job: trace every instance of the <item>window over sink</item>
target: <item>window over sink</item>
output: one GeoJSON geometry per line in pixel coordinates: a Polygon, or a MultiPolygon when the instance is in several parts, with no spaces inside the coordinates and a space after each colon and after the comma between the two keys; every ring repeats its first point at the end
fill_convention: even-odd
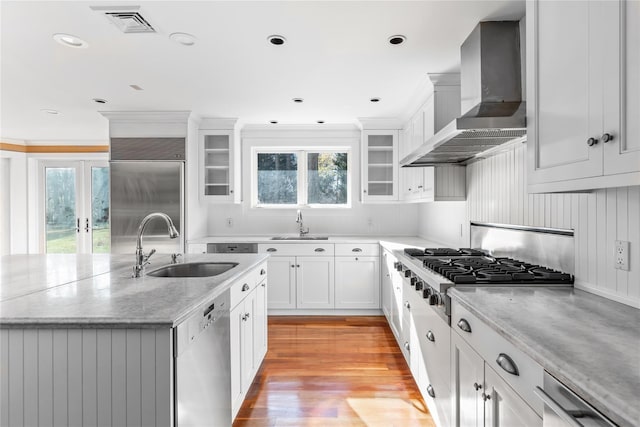
{"type": "Polygon", "coordinates": [[[297,208],[301,207],[322,208],[340,208],[351,207],[350,173],[350,150],[343,148],[307,148],[303,149],[291,148],[268,148],[262,147],[253,149],[252,174],[252,206],[259,208],[297,208]]]}

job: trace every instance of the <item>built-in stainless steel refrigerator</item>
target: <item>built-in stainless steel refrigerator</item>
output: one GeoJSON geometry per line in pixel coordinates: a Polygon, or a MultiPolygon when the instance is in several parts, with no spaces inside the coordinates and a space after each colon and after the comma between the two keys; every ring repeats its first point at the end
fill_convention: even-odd
{"type": "Polygon", "coordinates": [[[159,253],[182,253],[184,249],[184,181],[185,138],[111,138],[110,153],[111,217],[111,253],[120,253],[135,254],[137,231],[141,221],[148,214],[154,212],[163,212],[170,216],[181,235],[176,239],[169,239],[166,222],[157,219],[152,220],[145,229],[143,240],[143,247],[147,253],[152,247],[159,253]]]}

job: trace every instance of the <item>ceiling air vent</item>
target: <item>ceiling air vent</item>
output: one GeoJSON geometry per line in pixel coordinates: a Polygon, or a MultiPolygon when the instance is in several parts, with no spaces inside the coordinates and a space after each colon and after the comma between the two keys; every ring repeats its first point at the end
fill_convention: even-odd
{"type": "Polygon", "coordinates": [[[124,33],[155,33],[156,31],[153,27],[139,12],[139,6],[127,6],[115,8],[113,7],[107,7],[95,6],[90,8],[103,14],[124,33]]]}

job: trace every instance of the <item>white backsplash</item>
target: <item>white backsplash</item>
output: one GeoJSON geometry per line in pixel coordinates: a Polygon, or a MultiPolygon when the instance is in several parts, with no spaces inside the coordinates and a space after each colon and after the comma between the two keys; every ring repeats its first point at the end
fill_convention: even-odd
{"type": "Polygon", "coordinates": [[[467,201],[458,203],[444,202],[421,204],[419,210],[419,236],[457,247],[469,245],[469,221],[474,221],[575,229],[575,258],[576,286],[592,292],[640,308],[640,187],[608,188],[586,193],[560,194],[528,194],[526,190],[526,169],[525,164],[526,146],[522,144],[502,154],[472,164],[467,167],[467,201]],[[614,269],[614,240],[630,240],[630,272],[614,269]],[[458,224],[462,219],[466,225],[461,238],[458,224]]]}

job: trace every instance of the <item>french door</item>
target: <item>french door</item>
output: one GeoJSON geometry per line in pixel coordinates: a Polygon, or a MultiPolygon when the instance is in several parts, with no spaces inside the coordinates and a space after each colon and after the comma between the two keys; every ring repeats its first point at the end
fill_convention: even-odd
{"type": "Polygon", "coordinates": [[[47,253],[110,253],[110,234],[109,219],[110,215],[109,176],[108,162],[104,161],[42,161],[42,173],[43,207],[42,211],[43,231],[41,241],[43,251],[47,253]]]}

